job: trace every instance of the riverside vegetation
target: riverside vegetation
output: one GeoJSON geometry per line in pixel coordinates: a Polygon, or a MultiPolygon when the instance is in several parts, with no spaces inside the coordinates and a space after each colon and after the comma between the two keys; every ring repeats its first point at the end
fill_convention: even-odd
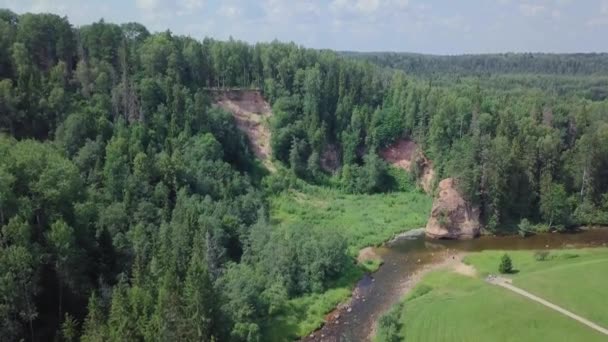
{"type": "MultiPolygon", "coordinates": [[[[22,14],[0,9],[0,309],[0,340],[40,340],[127,341],[146,340],[260,341],[304,335],[320,324],[320,317],[344,297],[363,270],[353,264],[356,249],[385,240],[394,233],[423,225],[431,200],[413,186],[421,171],[414,165],[411,177],[389,168],[376,152],[401,138],[413,139],[433,161],[437,178],[455,177],[464,196],[481,207],[482,219],[490,232],[508,232],[525,218],[531,227],[568,229],[580,224],[608,223],[608,104],[602,96],[584,94],[582,76],[591,68],[604,77],[608,58],[576,59],[581,72],[562,71],[570,79],[566,93],[523,86],[507,91],[507,78],[496,78],[496,87],[485,87],[486,79],[472,77],[434,82],[325,50],[319,51],[277,42],[250,45],[239,41],[197,40],[168,32],[152,33],[136,22],[118,25],[101,21],[75,28],[64,18],[49,14],[22,14]],[[233,115],[213,105],[210,89],[258,88],[273,107],[270,122],[272,158],[278,170],[269,174],[253,156],[245,135],[238,129],[233,115]],[[335,171],[323,167],[329,151],[334,151],[339,166],[335,171]]],[[[553,75],[554,67],[571,65],[573,56],[554,55],[550,63],[534,62],[534,73],[553,75]]]]}

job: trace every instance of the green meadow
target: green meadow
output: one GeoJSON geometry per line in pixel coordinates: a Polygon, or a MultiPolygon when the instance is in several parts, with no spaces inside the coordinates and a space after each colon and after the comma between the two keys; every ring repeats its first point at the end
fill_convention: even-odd
{"type": "Polygon", "coordinates": [[[313,229],[327,230],[332,229],[338,230],[347,240],[353,255],[362,247],[377,245],[391,238],[396,234],[425,226],[432,204],[432,199],[425,194],[418,191],[396,192],[385,194],[363,195],[346,194],[338,190],[313,186],[306,186],[304,191],[291,190],[273,198],[271,202],[271,217],[273,222],[281,226],[287,226],[291,223],[304,222],[310,224],[313,229]]]}
{"type": "MultiPolygon", "coordinates": [[[[587,327],[576,321],[533,301],[500,287],[486,283],[483,278],[488,274],[496,274],[502,251],[487,251],[468,255],[464,261],[477,268],[478,276],[473,278],[457,274],[449,270],[441,270],[429,273],[403,301],[392,310],[389,317],[383,320],[388,324],[380,325],[376,341],[519,341],[607,341],[606,336],[587,327]]],[[[509,251],[516,273],[509,275],[513,280],[513,284],[603,326],[608,326],[608,311],[606,307],[608,292],[608,248],[552,251],[540,262],[534,251],[509,251]]]]}

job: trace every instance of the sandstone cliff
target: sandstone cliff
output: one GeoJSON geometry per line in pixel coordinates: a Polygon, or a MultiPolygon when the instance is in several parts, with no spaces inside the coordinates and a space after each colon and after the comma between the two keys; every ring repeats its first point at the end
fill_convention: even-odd
{"type": "Polygon", "coordinates": [[[434,202],[429,220],[426,226],[425,232],[428,237],[435,238],[460,239],[474,238],[480,234],[479,209],[473,206],[465,200],[456,188],[454,180],[450,177],[441,181],[438,186],[438,195],[434,202]]]}

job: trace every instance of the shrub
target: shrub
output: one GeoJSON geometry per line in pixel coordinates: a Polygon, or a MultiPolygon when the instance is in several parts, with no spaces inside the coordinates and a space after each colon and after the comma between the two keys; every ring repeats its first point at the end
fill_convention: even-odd
{"type": "Polygon", "coordinates": [[[378,328],[376,337],[376,341],[385,342],[395,342],[402,341],[403,339],[400,333],[403,327],[402,321],[403,317],[404,306],[403,301],[393,307],[389,312],[382,316],[380,318],[378,322],[378,328]]]}
{"type": "Polygon", "coordinates": [[[537,251],[534,253],[534,257],[536,261],[545,261],[548,259],[550,252],[548,251],[537,251]]]}
{"type": "Polygon", "coordinates": [[[568,253],[562,253],[564,254],[560,254],[559,257],[561,259],[571,259],[579,257],[579,255],[578,254],[568,253]]]}
{"type": "Polygon", "coordinates": [[[508,254],[504,254],[501,259],[501,261],[499,265],[499,271],[501,274],[505,274],[512,273],[513,270],[512,261],[509,255],[508,254]]]}
{"type": "Polygon", "coordinates": [[[518,232],[520,236],[524,237],[528,236],[532,234],[533,228],[531,224],[528,219],[524,218],[525,219],[522,219],[518,225],[518,232]]]}
{"type": "Polygon", "coordinates": [[[440,226],[443,227],[447,227],[450,222],[449,217],[449,213],[445,210],[441,210],[443,211],[440,211],[437,217],[437,220],[440,226]]]}
{"type": "Polygon", "coordinates": [[[415,288],[411,294],[408,298],[408,300],[410,300],[421,297],[429,293],[434,289],[430,286],[425,284],[421,284],[421,285],[415,287],[415,288]]]}

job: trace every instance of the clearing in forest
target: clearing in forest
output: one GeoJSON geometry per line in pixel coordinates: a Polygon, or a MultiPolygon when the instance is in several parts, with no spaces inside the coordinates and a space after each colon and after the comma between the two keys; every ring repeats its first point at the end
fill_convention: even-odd
{"type": "Polygon", "coordinates": [[[275,171],[275,167],[271,164],[270,130],[268,121],[272,114],[270,105],[263,97],[259,90],[224,90],[222,91],[214,91],[214,105],[215,105],[233,114],[238,128],[246,134],[253,152],[263,165],[271,171],[275,171]]]}
{"type": "Polygon", "coordinates": [[[425,192],[430,193],[432,189],[435,173],[432,163],[422,152],[418,145],[414,141],[407,139],[400,139],[393,144],[383,149],[380,153],[382,158],[391,165],[405,170],[409,172],[413,170],[414,163],[418,163],[421,168],[421,174],[419,182],[425,192]]]}

